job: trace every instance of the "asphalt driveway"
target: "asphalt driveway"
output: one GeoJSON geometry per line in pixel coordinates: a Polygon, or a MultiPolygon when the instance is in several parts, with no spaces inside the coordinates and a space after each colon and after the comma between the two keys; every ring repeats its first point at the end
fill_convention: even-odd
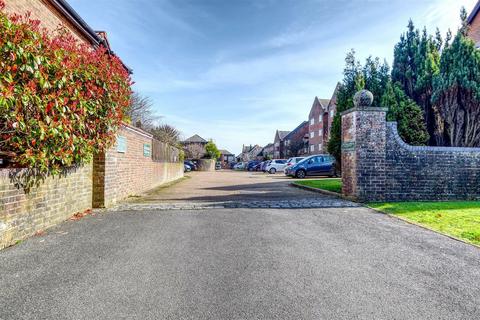
{"type": "MultiPolygon", "coordinates": [[[[361,207],[338,206],[310,209],[256,209],[246,208],[199,210],[126,211],[101,213],[76,221],[69,221],[48,232],[0,252],[0,319],[337,319],[480,319],[480,249],[361,207]]],[[[298,189],[308,197],[312,194],[298,189]]]]}

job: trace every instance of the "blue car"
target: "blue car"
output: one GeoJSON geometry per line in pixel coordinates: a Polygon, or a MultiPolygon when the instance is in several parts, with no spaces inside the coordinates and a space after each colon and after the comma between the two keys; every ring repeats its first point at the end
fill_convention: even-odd
{"type": "Polygon", "coordinates": [[[249,171],[254,171],[254,167],[258,164],[260,163],[260,161],[254,160],[250,161],[249,161],[246,168],[249,171]]]}
{"type": "Polygon", "coordinates": [[[286,175],[302,179],[308,176],[328,176],[333,177],[337,175],[335,164],[335,158],[329,155],[315,155],[306,158],[294,165],[288,168],[288,172],[286,172],[286,175]]]}

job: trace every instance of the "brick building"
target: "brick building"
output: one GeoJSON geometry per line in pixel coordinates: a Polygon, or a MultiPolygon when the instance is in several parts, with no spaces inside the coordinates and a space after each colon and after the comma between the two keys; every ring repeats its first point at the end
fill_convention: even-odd
{"type": "Polygon", "coordinates": [[[220,149],[219,151],[221,155],[219,159],[218,159],[221,163],[223,167],[228,167],[230,163],[235,162],[235,155],[227,150],[223,149],[220,149]]]}
{"type": "Polygon", "coordinates": [[[52,33],[56,31],[60,25],[62,26],[79,40],[95,47],[102,45],[109,49],[108,42],[106,39],[105,32],[95,32],[75,11],[65,0],[4,0],[5,4],[5,10],[7,13],[23,15],[30,12],[32,18],[40,21],[42,26],[52,33]]]}
{"type": "Polygon", "coordinates": [[[208,141],[201,137],[197,134],[196,134],[181,142],[184,148],[185,154],[186,152],[186,157],[192,159],[199,159],[204,157],[206,153],[205,147],[208,142],[208,141]]]}
{"type": "Polygon", "coordinates": [[[270,143],[263,147],[261,154],[264,160],[265,159],[272,159],[274,155],[274,144],[272,143],[270,143]]]}
{"type": "Polygon", "coordinates": [[[323,129],[328,127],[328,122],[329,124],[328,115],[328,105],[330,101],[329,99],[320,99],[317,97],[315,97],[309,116],[309,153],[314,154],[323,153],[325,149],[324,150],[326,139],[326,130],[323,129]]]}
{"type": "Polygon", "coordinates": [[[262,154],[263,149],[261,146],[257,145],[246,145],[248,146],[243,145],[242,147],[242,151],[236,158],[238,163],[239,162],[247,162],[253,160],[258,160],[262,159],[263,155],[262,154]]]}
{"type": "Polygon", "coordinates": [[[469,36],[473,39],[476,44],[476,46],[480,48],[480,1],[478,1],[472,12],[468,18],[468,22],[470,27],[469,32],[469,36]]]}
{"type": "Polygon", "coordinates": [[[309,142],[308,140],[309,148],[308,153],[313,154],[326,153],[327,145],[330,135],[331,128],[336,111],[337,95],[340,84],[337,84],[331,99],[320,99],[315,97],[309,116],[309,125],[308,134],[309,142]]]}
{"type": "Polygon", "coordinates": [[[287,135],[285,138],[285,157],[292,157],[297,156],[308,153],[308,143],[309,125],[308,121],[304,121],[287,135]]]}
{"type": "Polygon", "coordinates": [[[290,133],[289,131],[285,131],[277,130],[274,139],[274,151],[273,158],[278,159],[282,159],[286,157],[285,142],[285,137],[290,133]]]}

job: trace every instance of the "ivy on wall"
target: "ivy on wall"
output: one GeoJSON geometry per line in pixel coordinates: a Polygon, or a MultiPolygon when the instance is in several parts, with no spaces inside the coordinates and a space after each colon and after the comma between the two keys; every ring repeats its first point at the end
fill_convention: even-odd
{"type": "Polygon", "coordinates": [[[67,30],[60,30],[53,35],[42,29],[39,22],[31,19],[29,15],[22,16],[16,15],[9,16],[3,10],[5,5],[0,1],[0,152],[11,155],[13,166],[33,168],[39,172],[55,174],[60,172],[62,168],[90,162],[94,153],[104,150],[113,144],[116,132],[119,127],[130,104],[132,82],[129,73],[118,58],[110,54],[102,47],[95,48],[79,42],[67,30]]]}

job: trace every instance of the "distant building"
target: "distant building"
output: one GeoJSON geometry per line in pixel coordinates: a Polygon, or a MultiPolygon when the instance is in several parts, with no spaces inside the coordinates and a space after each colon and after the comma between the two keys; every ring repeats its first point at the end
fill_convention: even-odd
{"type": "Polygon", "coordinates": [[[219,160],[221,163],[223,167],[227,167],[230,163],[235,162],[235,155],[232,153],[226,150],[219,150],[221,154],[219,160]]]}
{"type": "Polygon", "coordinates": [[[185,153],[187,158],[192,159],[199,159],[204,157],[206,153],[205,146],[208,142],[208,141],[204,139],[197,134],[196,134],[191,137],[181,142],[184,148],[185,153]]]}
{"type": "Polygon", "coordinates": [[[237,156],[237,161],[240,162],[247,162],[253,160],[258,160],[262,158],[261,153],[263,149],[261,146],[257,145],[253,145],[245,146],[245,144],[242,148],[242,153],[237,156]]]}
{"type": "Polygon", "coordinates": [[[480,9],[480,2],[479,0],[468,18],[469,30],[468,34],[471,39],[475,42],[477,47],[480,48],[480,13],[479,15],[480,9]]]}
{"type": "Polygon", "coordinates": [[[291,132],[287,131],[283,131],[277,130],[274,139],[274,153],[273,158],[278,159],[282,159],[286,157],[285,142],[285,137],[291,132]]]}
{"type": "Polygon", "coordinates": [[[263,147],[263,148],[261,152],[261,157],[262,155],[263,160],[268,159],[273,159],[274,155],[274,144],[272,143],[270,143],[263,147]]]}
{"type": "Polygon", "coordinates": [[[298,126],[293,130],[285,136],[285,142],[284,140],[285,148],[285,158],[293,157],[308,153],[308,141],[309,125],[308,121],[304,121],[298,126]]]}
{"type": "Polygon", "coordinates": [[[327,153],[327,145],[330,135],[331,127],[336,113],[337,105],[337,95],[340,84],[337,84],[335,91],[330,99],[319,99],[315,97],[309,116],[309,127],[308,134],[309,142],[308,153],[312,154],[327,153]]]}
{"type": "Polygon", "coordinates": [[[317,97],[315,97],[309,116],[309,154],[314,154],[323,153],[325,150],[326,134],[326,130],[328,127],[329,120],[328,105],[330,101],[329,99],[320,99],[317,97]]]}

